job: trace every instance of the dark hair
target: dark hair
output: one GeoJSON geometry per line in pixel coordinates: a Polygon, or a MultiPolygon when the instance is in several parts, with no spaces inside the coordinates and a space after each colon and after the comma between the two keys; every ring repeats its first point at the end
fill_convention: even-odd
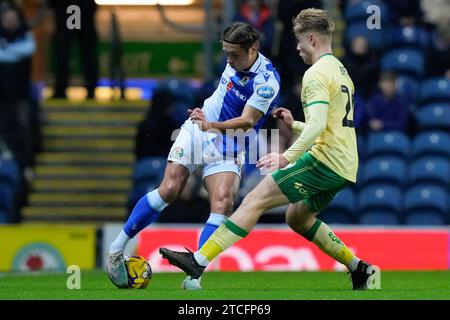
{"type": "Polygon", "coordinates": [[[247,50],[254,44],[257,43],[258,47],[260,43],[262,36],[259,31],[257,31],[254,27],[247,23],[241,22],[234,22],[225,29],[222,35],[222,41],[224,41],[232,44],[236,44],[247,50]]]}

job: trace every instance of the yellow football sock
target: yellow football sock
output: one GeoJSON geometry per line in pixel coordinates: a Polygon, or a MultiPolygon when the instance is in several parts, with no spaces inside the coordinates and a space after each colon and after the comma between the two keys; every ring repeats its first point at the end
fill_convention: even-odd
{"type": "Polygon", "coordinates": [[[339,262],[352,269],[355,259],[358,259],[354,255],[346,246],[333,232],[329,226],[321,221],[318,218],[309,231],[305,234],[305,238],[317,245],[322,251],[339,262]]]}
{"type": "Polygon", "coordinates": [[[229,220],[228,220],[218,228],[210,237],[204,244],[198,252],[209,261],[211,261],[222,252],[224,251],[236,242],[241,239],[248,235],[247,231],[241,228],[229,220]]]}

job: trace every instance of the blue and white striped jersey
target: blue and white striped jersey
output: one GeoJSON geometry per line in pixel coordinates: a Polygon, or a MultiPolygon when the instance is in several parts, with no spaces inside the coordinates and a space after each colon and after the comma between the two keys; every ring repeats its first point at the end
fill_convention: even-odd
{"type": "MultiPolygon", "coordinates": [[[[243,109],[247,105],[259,110],[264,114],[254,127],[256,132],[261,128],[274,107],[276,98],[278,97],[280,88],[280,76],[270,61],[259,52],[257,59],[249,71],[237,71],[228,64],[222,74],[220,82],[214,93],[205,101],[202,109],[205,114],[206,120],[212,122],[221,122],[241,116],[243,109]]],[[[243,150],[244,145],[239,145],[234,148],[235,153],[243,150]]]]}

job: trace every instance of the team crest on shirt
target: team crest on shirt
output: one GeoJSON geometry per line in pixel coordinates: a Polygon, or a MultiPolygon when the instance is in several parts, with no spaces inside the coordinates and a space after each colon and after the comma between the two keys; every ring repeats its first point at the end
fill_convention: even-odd
{"type": "Polygon", "coordinates": [[[244,77],[237,82],[242,86],[245,86],[248,82],[250,78],[247,76],[244,77]]]}
{"type": "Polygon", "coordinates": [[[181,159],[184,153],[184,152],[183,148],[179,147],[175,147],[177,148],[174,148],[170,154],[170,157],[181,159]]]}

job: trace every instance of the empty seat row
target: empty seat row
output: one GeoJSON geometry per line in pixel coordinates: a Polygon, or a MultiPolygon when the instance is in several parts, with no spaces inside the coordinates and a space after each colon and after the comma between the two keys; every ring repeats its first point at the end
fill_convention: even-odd
{"type": "Polygon", "coordinates": [[[359,187],[375,183],[388,183],[395,184],[400,186],[411,185],[419,183],[427,183],[439,185],[445,187],[450,186],[450,164],[448,160],[442,157],[423,157],[413,161],[409,164],[401,158],[390,156],[373,158],[364,163],[359,170],[357,184],[359,187]]]}
{"type": "Polygon", "coordinates": [[[450,157],[450,134],[444,131],[436,131],[431,131],[421,132],[411,139],[404,133],[399,131],[381,132],[374,132],[369,134],[367,138],[360,135],[357,137],[358,141],[358,148],[360,156],[366,160],[375,157],[382,155],[394,155],[413,160],[423,156],[435,156],[450,157]]]}

